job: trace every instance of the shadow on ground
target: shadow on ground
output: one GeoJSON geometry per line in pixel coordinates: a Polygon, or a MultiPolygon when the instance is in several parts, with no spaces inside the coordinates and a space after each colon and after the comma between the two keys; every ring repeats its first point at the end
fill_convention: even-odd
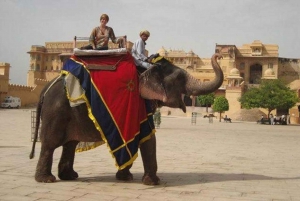
{"type": "MultiPolygon", "coordinates": [[[[300,177],[283,178],[281,177],[271,177],[262,175],[250,174],[229,174],[207,173],[162,173],[158,174],[161,180],[161,186],[177,186],[190,185],[204,183],[220,182],[233,181],[249,181],[254,180],[258,181],[269,180],[291,180],[300,179],[300,177]]],[[[109,175],[92,177],[80,178],[76,181],[87,182],[101,182],[124,183],[121,181],[116,180],[114,173],[109,175]]],[[[126,183],[142,183],[141,180],[143,174],[137,173],[134,176],[134,180],[126,183]]]]}

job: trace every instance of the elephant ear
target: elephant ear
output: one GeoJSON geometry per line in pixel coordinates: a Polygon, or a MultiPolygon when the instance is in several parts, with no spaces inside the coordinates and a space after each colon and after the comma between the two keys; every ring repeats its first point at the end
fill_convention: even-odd
{"type": "Polygon", "coordinates": [[[160,66],[159,64],[152,67],[141,74],[139,80],[140,78],[139,86],[141,97],[145,98],[146,99],[153,99],[158,100],[164,102],[166,101],[167,97],[164,85],[163,83],[164,79],[162,75],[160,66]]]}

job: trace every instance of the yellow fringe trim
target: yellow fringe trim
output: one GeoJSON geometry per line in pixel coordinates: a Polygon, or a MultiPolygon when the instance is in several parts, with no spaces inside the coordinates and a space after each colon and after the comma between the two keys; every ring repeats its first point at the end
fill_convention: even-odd
{"type": "Polygon", "coordinates": [[[104,144],[106,142],[102,141],[98,141],[100,142],[95,142],[90,146],[81,147],[76,149],[75,152],[79,153],[80,152],[87,151],[95,148],[99,146],[104,144]]]}
{"type": "MultiPolygon", "coordinates": [[[[134,137],[131,141],[125,142],[124,138],[123,138],[119,128],[116,123],[114,119],[115,118],[112,118],[121,136],[123,143],[124,144],[112,151],[102,130],[96,119],[92,113],[92,110],[88,100],[84,93],[83,94],[77,98],[71,98],[67,89],[66,90],[67,96],[69,100],[73,102],[78,100],[79,99],[83,99],[85,102],[87,106],[88,114],[89,117],[93,122],[96,128],[100,133],[101,138],[105,141],[104,142],[102,141],[93,143],[91,146],[79,148],[76,149],[75,152],[81,152],[90,150],[95,148],[106,143],[109,150],[115,160],[115,166],[119,169],[117,170],[121,170],[125,168],[129,165],[133,163],[134,161],[138,156],[138,152],[132,156],[131,153],[128,148],[127,144],[134,140],[134,137]],[[117,161],[113,154],[116,151],[124,147],[125,145],[127,150],[127,151],[130,155],[130,160],[124,164],[120,166],[117,163],[117,161]]],[[[149,135],[140,140],[139,145],[150,139],[155,133],[156,131],[154,128],[149,135]]],[[[100,97],[108,110],[108,111],[112,117],[113,117],[105,102],[103,98],[99,92],[97,87],[95,87],[100,97]]],[[[71,58],[74,62],[81,64],[87,71],[89,74],[90,72],[89,71],[84,64],[75,60],[71,58]]],[[[61,70],[61,74],[68,75],[70,72],[63,70],[61,70]]],[[[140,124],[146,121],[148,119],[146,118],[140,122],[140,124]]],[[[91,80],[93,85],[95,86],[93,80],[91,80]]],[[[139,134],[141,132],[137,132],[135,136],[139,134]]],[[[156,62],[164,57],[161,57],[161,58],[155,61],[156,62]]]]}

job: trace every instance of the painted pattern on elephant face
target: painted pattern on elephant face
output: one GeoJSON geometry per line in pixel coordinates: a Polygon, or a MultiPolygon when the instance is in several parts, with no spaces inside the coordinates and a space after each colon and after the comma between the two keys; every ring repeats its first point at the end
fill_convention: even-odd
{"type": "Polygon", "coordinates": [[[148,99],[155,99],[161,101],[161,105],[176,108],[181,108],[186,113],[186,107],[184,103],[182,98],[182,94],[189,96],[197,96],[210,93],[215,91],[222,85],[224,77],[221,69],[216,59],[223,57],[219,54],[214,54],[211,59],[213,68],[215,72],[216,76],[214,80],[202,83],[197,80],[186,71],[174,65],[163,57],[155,60],[155,66],[142,73],[140,77],[140,93],[143,98],[148,99]]]}

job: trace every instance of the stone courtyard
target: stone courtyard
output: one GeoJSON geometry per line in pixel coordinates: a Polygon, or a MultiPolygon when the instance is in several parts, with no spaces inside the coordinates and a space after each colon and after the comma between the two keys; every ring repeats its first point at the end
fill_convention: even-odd
{"type": "MultiPolygon", "coordinates": [[[[234,121],[230,123],[219,122],[216,118],[211,124],[207,118],[198,116],[194,125],[191,124],[191,117],[175,116],[162,116],[162,122],[156,133],[157,141],[158,175],[161,180],[161,185],[155,186],[146,186],[141,183],[143,172],[141,157],[137,158],[131,170],[134,176],[134,180],[130,182],[120,182],[115,179],[116,169],[114,165],[114,161],[105,145],[89,151],[76,154],[74,168],[79,173],[79,178],[74,181],[58,181],[52,184],[38,183],[34,181],[34,174],[40,150],[40,143],[37,143],[35,158],[30,161],[29,156],[31,149],[31,113],[31,109],[6,110],[0,108],[0,200],[24,200],[32,201],[41,200],[46,201],[61,200],[76,201],[89,200],[122,201],[155,200],[174,201],[179,200],[224,201],[293,201],[300,200],[300,139],[299,126],[295,125],[280,126],[261,125],[251,122],[234,121]]],[[[57,167],[61,151],[60,147],[54,154],[53,173],[57,178],[57,167]]]]}

